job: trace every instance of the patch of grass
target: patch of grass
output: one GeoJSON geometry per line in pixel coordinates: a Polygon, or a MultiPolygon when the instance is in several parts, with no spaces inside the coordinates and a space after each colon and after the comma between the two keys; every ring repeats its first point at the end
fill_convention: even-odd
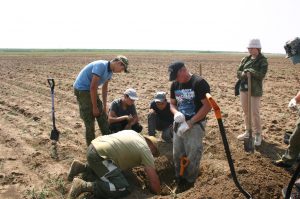
{"type": "Polygon", "coordinates": [[[60,177],[55,177],[57,178],[49,178],[49,186],[53,187],[56,190],[63,196],[64,195],[67,193],[67,189],[65,187],[65,183],[64,179],[60,177]]]}
{"type": "Polygon", "coordinates": [[[32,199],[46,199],[49,195],[50,197],[50,193],[48,189],[44,187],[41,191],[36,191],[34,187],[32,189],[28,189],[26,192],[26,194],[27,198],[32,199]]]}

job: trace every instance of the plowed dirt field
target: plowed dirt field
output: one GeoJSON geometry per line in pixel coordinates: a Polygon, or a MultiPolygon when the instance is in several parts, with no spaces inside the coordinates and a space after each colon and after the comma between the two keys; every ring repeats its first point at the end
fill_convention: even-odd
{"type": "MultiPolygon", "coordinates": [[[[119,52],[61,52],[35,52],[11,53],[1,52],[0,57],[0,130],[0,199],[36,198],[65,198],[71,185],[66,179],[67,173],[71,163],[75,158],[85,162],[86,147],[84,135],[84,125],[79,116],[78,106],[73,91],[73,83],[81,68],[90,62],[99,59],[111,60],[119,52]],[[50,159],[50,147],[49,134],[52,128],[51,111],[51,99],[50,90],[47,80],[50,76],[56,80],[55,95],[56,125],[61,132],[58,148],[59,160],[50,159]]],[[[168,97],[170,84],[168,80],[167,67],[172,61],[179,60],[184,61],[191,72],[199,74],[199,65],[202,64],[202,75],[210,84],[213,96],[218,103],[221,109],[226,132],[238,178],[243,188],[255,198],[268,199],[281,198],[281,189],[288,184],[293,169],[287,170],[273,166],[272,161],[280,157],[288,145],[283,144],[283,135],[286,130],[293,129],[298,115],[287,108],[288,101],[299,91],[299,68],[294,66],[282,56],[267,55],[269,63],[269,70],[264,82],[264,93],[261,110],[263,129],[265,139],[260,147],[256,148],[255,153],[246,153],[243,148],[243,143],[237,140],[236,136],[243,132],[242,111],[239,98],[234,96],[234,86],[236,79],[236,70],[241,58],[246,54],[212,54],[165,52],[121,52],[129,59],[131,72],[127,74],[115,74],[109,84],[108,102],[121,97],[125,89],[131,87],[136,89],[140,99],[136,104],[140,120],[144,127],[143,133],[147,134],[147,114],[149,110],[149,103],[156,91],[168,91],[168,97]]],[[[208,116],[204,153],[200,165],[200,174],[193,188],[177,195],[172,191],[174,176],[171,153],[171,146],[166,144],[162,149],[161,157],[156,159],[157,169],[162,183],[163,191],[161,196],[152,195],[148,190],[147,185],[143,172],[140,168],[136,168],[127,175],[135,190],[126,198],[217,198],[245,198],[235,186],[231,176],[217,122],[212,111],[208,116]]],[[[97,135],[101,134],[97,126],[97,135]]]]}

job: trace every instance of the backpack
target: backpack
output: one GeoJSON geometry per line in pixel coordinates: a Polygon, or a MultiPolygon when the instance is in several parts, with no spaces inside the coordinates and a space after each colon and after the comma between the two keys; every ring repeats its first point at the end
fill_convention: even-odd
{"type": "Polygon", "coordinates": [[[286,42],[286,44],[284,46],[285,52],[286,50],[287,58],[292,57],[296,55],[300,55],[300,38],[298,37],[295,38],[286,42]]]}

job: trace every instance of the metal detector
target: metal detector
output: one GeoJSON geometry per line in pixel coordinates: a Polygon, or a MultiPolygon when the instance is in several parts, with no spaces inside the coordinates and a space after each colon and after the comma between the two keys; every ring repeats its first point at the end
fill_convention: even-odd
{"type": "Polygon", "coordinates": [[[252,199],[252,196],[246,191],[245,191],[239,183],[238,179],[237,178],[234,166],[229,147],[228,141],[227,141],[225,129],[222,120],[221,111],[219,107],[212,97],[209,93],[206,93],[206,97],[214,111],[218,124],[220,131],[223,143],[226,155],[230,169],[233,180],[236,186],[243,195],[248,199],[252,199]]]}
{"type": "Polygon", "coordinates": [[[53,78],[48,78],[47,80],[49,84],[51,90],[52,108],[52,115],[53,129],[51,130],[50,137],[51,141],[52,139],[51,153],[51,157],[55,159],[59,158],[58,157],[57,152],[57,143],[59,139],[59,135],[60,133],[57,129],[55,123],[55,117],[54,100],[54,92],[55,82],[53,78]]]}
{"type": "Polygon", "coordinates": [[[254,153],[254,141],[252,133],[252,117],[251,100],[251,91],[252,87],[251,82],[251,73],[249,72],[247,72],[248,90],[248,121],[247,121],[249,129],[248,130],[249,136],[244,138],[244,149],[246,152],[250,152],[254,153]]]}

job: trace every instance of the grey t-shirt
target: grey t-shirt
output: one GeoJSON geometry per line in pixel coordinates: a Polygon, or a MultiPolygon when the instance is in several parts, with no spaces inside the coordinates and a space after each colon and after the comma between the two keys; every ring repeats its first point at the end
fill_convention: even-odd
{"type": "Polygon", "coordinates": [[[114,100],[111,104],[110,111],[114,111],[117,117],[123,116],[126,115],[137,115],[136,108],[134,104],[130,106],[129,106],[125,109],[122,108],[122,104],[121,99],[118,99],[114,100]]]}

